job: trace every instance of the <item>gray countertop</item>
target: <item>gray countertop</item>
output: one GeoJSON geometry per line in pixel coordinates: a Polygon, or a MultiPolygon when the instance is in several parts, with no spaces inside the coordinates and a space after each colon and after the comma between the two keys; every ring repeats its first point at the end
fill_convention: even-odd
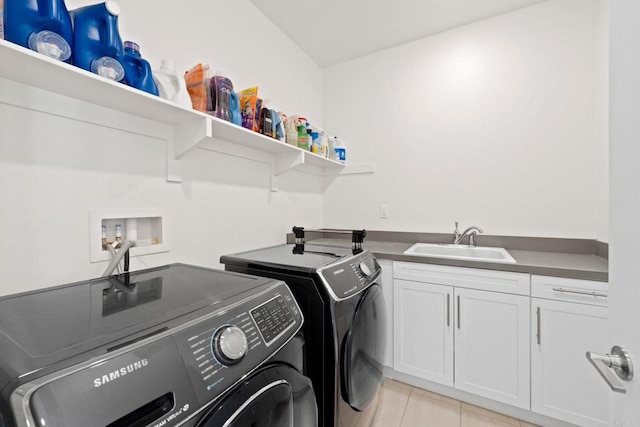
{"type": "MultiPolygon", "coordinates": [[[[461,260],[421,256],[404,255],[404,251],[411,247],[412,243],[384,241],[365,240],[363,247],[370,250],[380,259],[454,266],[518,272],[540,275],[602,281],[608,281],[608,260],[595,254],[583,253],[553,252],[513,249],[507,249],[517,263],[504,263],[461,260]]],[[[337,238],[320,238],[307,241],[310,243],[321,244],[330,246],[351,247],[351,241],[337,238]]]]}

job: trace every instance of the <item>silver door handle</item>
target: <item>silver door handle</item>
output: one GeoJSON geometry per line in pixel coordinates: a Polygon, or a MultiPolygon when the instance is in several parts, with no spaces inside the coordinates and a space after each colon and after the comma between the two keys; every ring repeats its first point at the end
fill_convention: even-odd
{"type": "Polygon", "coordinates": [[[457,299],[457,327],[459,330],[461,326],[460,321],[460,297],[458,294],[457,299]]]}
{"type": "Polygon", "coordinates": [[[447,327],[450,327],[450,294],[447,294],[447,300],[446,305],[447,303],[447,310],[446,308],[447,314],[447,327]]]}
{"type": "Polygon", "coordinates": [[[598,297],[606,298],[609,296],[605,293],[590,291],[585,291],[573,290],[561,288],[552,288],[553,292],[567,293],[571,294],[584,295],[598,297]]]}
{"type": "Polygon", "coordinates": [[[539,307],[538,306],[536,311],[537,317],[537,332],[536,336],[537,340],[537,344],[540,345],[541,343],[541,308],[539,307]]]}
{"type": "Polygon", "coordinates": [[[611,350],[611,354],[604,354],[592,352],[587,352],[586,357],[591,362],[598,372],[614,392],[626,393],[626,389],[620,380],[629,381],[633,378],[633,366],[631,358],[627,352],[621,346],[613,346],[611,350]],[[612,372],[609,368],[614,368],[612,372]]]}

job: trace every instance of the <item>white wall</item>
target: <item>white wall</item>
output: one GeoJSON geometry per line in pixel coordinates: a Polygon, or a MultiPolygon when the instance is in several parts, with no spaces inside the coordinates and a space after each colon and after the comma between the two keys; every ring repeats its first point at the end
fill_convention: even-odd
{"type": "MultiPolygon", "coordinates": [[[[322,226],[322,178],[290,171],[280,177],[278,194],[269,192],[269,165],[201,150],[188,154],[183,163],[183,183],[166,183],[165,140],[172,130],[166,125],[112,112],[0,79],[0,235],[5,243],[0,246],[0,295],[19,292],[96,277],[105,269],[106,263],[91,264],[89,257],[89,214],[91,210],[126,208],[157,208],[165,211],[171,252],[132,259],[132,269],[182,261],[216,268],[221,254],[284,242],[285,233],[294,225],[322,226]],[[104,117],[102,125],[91,124],[104,117]]],[[[214,1],[189,2],[191,17],[181,5],[174,8],[155,8],[153,0],[122,2],[121,31],[125,39],[131,38],[141,42],[143,55],[153,61],[165,57],[174,58],[179,70],[201,61],[221,66],[239,88],[256,84],[284,111],[308,115],[321,122],[322,71],[246,0],[232,2],[214,1]],[[302,87],[310,96],[299,96],[302,87]]]]}
{"type": "Polygon", "coordinates": [[[452,232],[454,220],[460,221],[461,226],[480,225],[488,234],[595,238],[608,239],[606,182],[606,160],[601,157],[606,151],[606,107],[602,104],[606,98],[606,42],[600,15],[600,0],[552,0],[328,68],[324,72],[324,128],[331,129],[346,141],[352,162],[375,162],[375,175],[344,177],[328,186],[324,201],[324,227],[350,227],[392,230],[452,232]],[[390,205],[390,219],[379,219],[380,204],[390,205]]]}
{"type": "Polygon", "coordinates": [[[596,75],[596,86],[598,99],[596,99],[596,117],[601,119],[595,122],[597,135],[600,142],[597,146],[597,162],[596,171],[597,187],[596,200],[598,219],[598,225],[597,238],[602,241],[609,242],[609,180],[609,82],[610,78],[609,67],[609,38],[610,24],[609,1],[600,0],[597,5],[596,38],[596,58],[597,62],[596,75]]]}

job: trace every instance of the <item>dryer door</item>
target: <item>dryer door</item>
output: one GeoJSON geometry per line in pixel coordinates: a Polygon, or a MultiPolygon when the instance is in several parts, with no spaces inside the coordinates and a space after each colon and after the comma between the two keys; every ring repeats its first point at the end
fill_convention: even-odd
{"type": "Polygon", "coordinates": [[[344,340],[341,364],[342,374],[342,388],[343,399],[353,408],[359,411],[364,411],[372,403],[383,380],[383,360],[386,348],[386,338],[387,314],[381,287],[374,283],[363,294],[356,308],[351,324],[344,340]]]}
{"type": "Polygon", "coordinates": [[[305,426],[316,427],[318,423],[317,410],[315,396],[309,379],[305,377],[289,366],[283,365],[275,365],[264,368],[252,375],[225,395],[203,418],[198,425],[204,427],[292,427],[305,426]]]}

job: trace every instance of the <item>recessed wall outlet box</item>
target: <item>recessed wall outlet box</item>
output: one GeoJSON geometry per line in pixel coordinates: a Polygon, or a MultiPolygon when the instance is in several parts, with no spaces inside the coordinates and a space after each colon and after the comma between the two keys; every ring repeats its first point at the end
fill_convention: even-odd
{"type": "Polygon", "coordinates": [[[90,245],[91,263],[107,261],[112,258],[110,252],[104,247],[103,240],[104,236],[107,244],[111,244],[118,239],[125,240],[131,240],[135,242],[134,246],[129,250],[132,257],[169,251],[167,232],[166,217],[159,209],[116,209],[112,210],[96,210],[90,212],[90,245]]]}

